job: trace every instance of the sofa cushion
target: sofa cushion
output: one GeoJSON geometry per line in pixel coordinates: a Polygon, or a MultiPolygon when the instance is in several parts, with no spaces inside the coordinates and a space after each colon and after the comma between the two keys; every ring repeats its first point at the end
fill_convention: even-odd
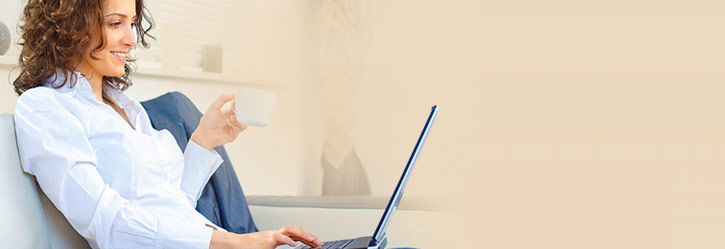
{"type": "Polygon", "coordinates": [[[2,150],[2,156],[0,168],[0,210],[0,244],[7,248],[50,248],[50,241],[47,234],[43,211],[33,177],[23,172],[20,165],[14,129],[13,115],[3,113],[0,117],[0,150],[2,150]]]}
{"type": "Polygon", "coordinates": [[[0,202],[0,244],[5,248],[52,248],[56,249],[75,248],[90,248],[85,239],[78,235],[63,216],[40,190],[33,176],[23,172],[20,164],[16,141],[13,114],[0,114],[0,149],[3,153],[0,168],[0,202]]]}
{"type": "MultiPolygon", "coordinates": [[[[346,209],[385,209],[390,200],[390,197],[378,196],[279,196],[257,195],[247,196],[249,205],[281,207],[304,207],[323,208],[346,209]]],[[[406,197],[401,200],[397,209],[402,210],[442,211],[451,211],[451,208],[447,201],[430,198],[425,198],[414,196],[406,197]]]]}

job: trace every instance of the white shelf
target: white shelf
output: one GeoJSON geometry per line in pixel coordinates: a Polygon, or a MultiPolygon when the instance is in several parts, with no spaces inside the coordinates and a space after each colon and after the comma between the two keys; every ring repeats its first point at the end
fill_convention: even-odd
{"type": "MultiPolygon", "coordinates": [[[[202,82],[211,82],[226,83],[246,85],[272,85],[269,84],[258,82],[247,79],[243,79],[239,76],[216,73],[205,72],[181,71],[168,70],[157,68],[143,68],[139,67],[134,74],[139,76],[154,77],[189,80],[196,80],[202,82]]],[[[13,67],[17,65],[17,57],[4,55],[5,56],[0,56],[0,66],[4,66],[13,67]]]]}
{"type": "Polygon", "coordinates": [[[222,73],[196,72],[190,72],[170,70],[160,69],[138,68],[135,73],[135,75],[143,76],[156,77],[192,80],[207,81],[228,83],[243,84],[260,84],[258,83],[253,83],[250,81],[246,81],[242,79],[238,76],[221,74],[222,73]]]}

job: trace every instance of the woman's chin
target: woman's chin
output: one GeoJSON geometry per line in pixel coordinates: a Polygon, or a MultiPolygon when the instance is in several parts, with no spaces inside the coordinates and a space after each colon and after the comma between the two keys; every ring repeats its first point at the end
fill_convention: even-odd
{"type": "Polygon", "coordinates": [[[125,72],[124,70],[120,70],[120,71],[117,70],[115,71],[111,74],[105,75],[108,77],[119,77],[123,76],[125,72]]]}

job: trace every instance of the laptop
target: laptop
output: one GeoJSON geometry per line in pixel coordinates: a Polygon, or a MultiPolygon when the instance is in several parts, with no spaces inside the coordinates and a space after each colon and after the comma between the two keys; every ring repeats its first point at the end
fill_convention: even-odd
{"type": "MultiPolygon", "coordinates": [[[[352,239],[324,242],[322,248],[331,249],[384,249],[387,243],[387,238],[385,232],[392,218],[393,214],[397,208],[402,197],[404,189],[410,177],[411,172],[415,164],[417,158],[437,113],[437,106],[433,106],[430,114],[426,122],[422,132],[417,142],[410,158],[390,200],[380,221],[372,236],[361,237],[352,239]]],[[[310,247],[298,241],[298,246],[292,247],[285,245],[280,246],[275,249],[288,249],[292,248],[299,249],[306,249],[310,247]]]]}

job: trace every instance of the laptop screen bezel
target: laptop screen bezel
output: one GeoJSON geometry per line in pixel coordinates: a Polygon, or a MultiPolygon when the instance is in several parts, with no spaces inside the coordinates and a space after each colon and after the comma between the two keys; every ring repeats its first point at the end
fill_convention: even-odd
{"type": "Polygon", "coordinates": [[[397,208],[402,197],[404,190],[416,161],[419,153],[427,137],[429,131],[437,113],[438,109],[437,105],[433,106],[433,107],[421,134],[410,157],[405,169],[387,206],[383,216],[380,221],[373,235],[373,239],[378,242],[383,239],[384,234],[392,218],[393,214],[397,208]]]}

